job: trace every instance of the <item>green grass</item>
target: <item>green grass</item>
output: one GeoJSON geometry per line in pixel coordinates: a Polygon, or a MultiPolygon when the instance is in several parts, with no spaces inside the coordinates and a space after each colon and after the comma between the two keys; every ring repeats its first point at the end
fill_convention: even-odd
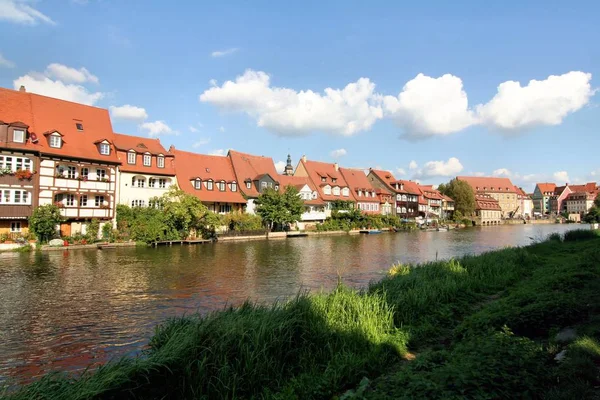
{"type": "Polygon", "coordinates": [[[513,248],[416,266],[399,265],[392,268],[389,276],[364,291],[356,291],[340,286],[328,294],[301,294],[291,301],[268,306],[247,303],[202,317],[192,316],[173,319],[158,327],[147,351],[138,358],[115,361],[75,378],[58,375],[49,375],[6,396],[11,399],[228,399],[232,398],[305,399],[339,398],[476,399],[518,398],[581,399],[592,398],[600,381],[600,240],[596,234],[572,233],[524,248],[513,248]],[[573,343],[559,343],[554,340],[555,333],[566,327],[574,327],[579,335],[573,343]],[[566,357],[560,363],[553,358],[566,349],[566,357]]]}

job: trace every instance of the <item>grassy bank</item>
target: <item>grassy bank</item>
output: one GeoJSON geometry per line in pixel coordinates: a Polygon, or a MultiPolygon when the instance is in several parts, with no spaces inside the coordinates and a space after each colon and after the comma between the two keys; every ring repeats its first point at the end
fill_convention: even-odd
{"type": "Polygon", "coordinates": [[[600,384],[598,369],[600,352],[600,238],[588,231],[552,237],[547,241],[524,248],[514,248],[418,266],[395,266],[388,277],[361,292],[340,286],[330,294],[301,295],[289,302],[268,306],[249,304],[200,317],[177,318],[159,326],[149,348],[141,357],[114,362],[76,378],[50,375],[5,397],[12,399],[101,399],[252,398],[298,399],[339,397],[344,399],[381,398],[593,398],[594,387],[600,384]],[[568,341],[556,341],[556,334],[567,327],[575,328],[576,335],[568,341]]]}

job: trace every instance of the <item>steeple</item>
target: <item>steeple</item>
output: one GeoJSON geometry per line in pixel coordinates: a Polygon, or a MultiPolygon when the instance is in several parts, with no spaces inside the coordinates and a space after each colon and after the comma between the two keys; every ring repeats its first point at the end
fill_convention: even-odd
{"type": "Polygon", "coordinates": [[[284,170],[284,175],[291,176],[293,175],[293,168],[292,163],[291,156],[292,155],[288,154],[287,159],[287,163],[284,170]]]}

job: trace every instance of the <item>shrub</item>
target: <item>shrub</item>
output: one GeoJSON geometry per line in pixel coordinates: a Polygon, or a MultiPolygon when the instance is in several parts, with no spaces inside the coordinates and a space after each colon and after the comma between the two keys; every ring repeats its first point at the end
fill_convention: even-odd
{"type": "Polygon", "coordinates": [[[59,207],[52,205],[44,205],[36,208],[29,219],[29,229],[38,237],[40,241],[44,243],[57,236],[57,231],[56,226],[60,224],[63,220],[59,207]]]}
{"type": "Polygon", "coordinates": [[[564,237],[564,241],[567,242],[582,240],[587,240],[596,238],[600,236],[600,233],[592,230],[576,229],[578,230],[573,230],[565,232],[564,237]]]}

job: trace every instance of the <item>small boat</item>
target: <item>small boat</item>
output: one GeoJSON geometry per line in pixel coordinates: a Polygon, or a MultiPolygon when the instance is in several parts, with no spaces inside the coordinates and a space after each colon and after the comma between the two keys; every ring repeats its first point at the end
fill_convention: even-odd
{"type": "Polygon", "coordinates": [[[360,230],[359,232],[362,234],[379,234],[383,232],[380,230],[360,230]]]}
{"type": "Polygon", "coordinates": [[[445,232],[449,230],[445,227],[440,227],[436,229],[438,230],[437,231],[441,232],[445,232]]]}

